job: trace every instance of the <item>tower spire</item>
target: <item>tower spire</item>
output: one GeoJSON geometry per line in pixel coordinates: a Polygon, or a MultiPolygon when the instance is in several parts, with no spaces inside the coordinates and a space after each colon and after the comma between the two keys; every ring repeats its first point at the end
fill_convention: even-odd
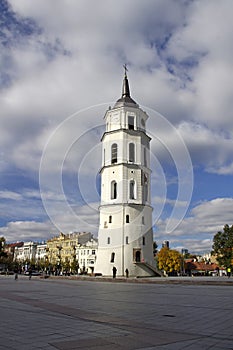
{"type": "Polygon", "coordinates": [[[137,103],[131,98],[130,94],[129,81],[128,83],[127,70],[128,72],[127,64],[124,64],[123,66],[125,71],[124,74],[123,84],[122,87],[122,94],[120,98],[117,101],[114,107],[116,107],[128,105],[136,106],[138,107],[137,103]]]}
{"type": "Polygon", "coordinates": [[[130,92],[128,80],[127,75],[128,68],[127,70],[127,64],[126,64],[124,65],[123,66],[125,70],[124,78],[123,82],[122,93],[122,98],[126,97],[130,97],[130,92]]]}

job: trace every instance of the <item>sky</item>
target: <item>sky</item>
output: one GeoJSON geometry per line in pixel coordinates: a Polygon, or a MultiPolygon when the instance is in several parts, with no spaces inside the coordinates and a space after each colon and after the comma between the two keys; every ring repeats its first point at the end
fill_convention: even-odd
{"type": "Polygon", "coordinates": [[[211,250],[214,234],[226,224],[233,225],[233,23],[232,18],[233,4],[232,0],[117,0],[101,0],[97,2],[88,0],[0,0],[0,217],[0,236],[4,236],[8,242],[47,240],[60,232],[87,231],[97,235],[99,222],[101,147],[101,136],[105,128],[103,118],[106,111],[121,95],[121,89],[124,72],[123,65],[127,63],[131,97],[148,113],[147,132],[151,139],[152,196],[154,237],[160,248],[163,240],[169,240],[171,248],[179,250],[186,248],[192,253],[205,253],[211,250]]]}

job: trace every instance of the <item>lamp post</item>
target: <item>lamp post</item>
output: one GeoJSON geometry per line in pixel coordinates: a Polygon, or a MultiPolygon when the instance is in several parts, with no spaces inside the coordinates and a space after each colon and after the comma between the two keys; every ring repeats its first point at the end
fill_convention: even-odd
{"type": "Polygon", "coordinates": [[[61,254],[62,246],[60,245],[61,246],[57,246],[58,252],[58,256],[57,254],[58,259],[57,268],[57,274],[60,275],[61,269],[61,254]]]}

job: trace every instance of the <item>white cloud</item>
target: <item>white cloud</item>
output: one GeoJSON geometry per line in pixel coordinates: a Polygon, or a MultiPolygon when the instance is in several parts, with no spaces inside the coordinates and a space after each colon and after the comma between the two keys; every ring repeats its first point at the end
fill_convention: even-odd
{"type": "MultiPolygon", "coordinates": [[[[232,175],[233,97],[232,61],[233,43],[232,1],[191,2],[162,0],[156,1],[121,0],[117,2],[102,0],[95,4],[89,1],[56,1],[56,7],[51,0],[20,1],[9,0],[19,22],[26,17],[34,19],[35,30],[29,35],[17,34],[17,27],[13,28],[11,46],[2,50],[1,63],[2,69],[11,79],[1,90],[1,124],[0,133],[1,155],[1,167],[4,171],[16,166],[34,180],[37,176],[44,147],[58,125],[66,120],[69,115],[85,107],[116,100],[121,95],[122,63],[129,62],[129,77],[132,95],[137,102],[157,110],[177,127],[177,131],[184,139],[190,152],[194,167],[204,166],[206,171],[218,174],[232,175]]],[[[97,201],[96,174],[100,164],[99,149],[93,145],[101,138],[98,134],[94,137],[91,131],[94,127],[102,124],[105,106],[80,113],[76,122],[63,125],[53,142],[44,171],[46,181],[43,190],[45,197],[58,206],[63,199],[64,184],[54,180],[54,173],[65,177],[68,173],[78,177],[86,202],[97,201]]],[[[29,215],[36,220],[43,216],[41,206],[38,210],[33,202],[40,197],[29,191],[1,191],[3,198],[20,202],[22,196],[24,200],[21,206],[14,209],[3,202],[1,210],[12,221],[20,218],[28,220],[29,215]]],[[[183,235],[192,228],[196,233],[209,232],[218,226],[212,213],[201,220],[197,207],[192,216],[184,220],[177,233],[183,235]]],[[[165,142],[168,150],[177,149],[176,133],[167,133],[166,129],[159,129],[152,115],[148,122],[148,131],[154,135],[160,135],[165,142]]],[[[171,184],[161,161],[160,168],[160,177],[163,181],[160,191],[162,196],[166,196],[166,187],[171,184]]],[[[152,152],[155,156],[168,157],[159,143],[152,140],[152,152]]],[[[97,213],[92,217],[83,205],[80,209],[81,216],[85,216],[84,225],[89,220],[97,225],[97,213]]],[[[72,216],[64,211],[61,221],[68,230],[72,224],[72,216]]],[[[14,231],[14,225],[9,225],[7,232],[14,231]]],[[[210,208],[206,203],[205,211],[209,212],[210,208]]],[[[227,213],[222,213],[225,220],[227,213]]]]}
{"type": "Polygon", "coordinates": [[[157,228],[157,232],[155,232],[155,240],[160,243],[164,240],[168,240],[171,242],[171,246],[179,249],[182,247],[189,249],[190,252],[197,252],[210,251],[212,246],[214,234],[222,230],[225,224],[233,225],[232,215],[233,211],[233,198],[217,198],[212,200],[203,202],[195,206],[187,216],[171,234],[166,233],[166,220],[160,219],[156,224],[157,228]]]}

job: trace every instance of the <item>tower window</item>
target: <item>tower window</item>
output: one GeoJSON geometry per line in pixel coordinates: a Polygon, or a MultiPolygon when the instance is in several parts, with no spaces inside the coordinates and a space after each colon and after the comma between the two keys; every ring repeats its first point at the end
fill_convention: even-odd
{"type": "Polygon", "coordinates": [[[134,164],[135,160],[135,144],[133,143],[129,143],[129,162],[133,162],[134,164]]]}
{"type": "Polygon", "coordinates": [[[127,235],[126,238],[126,244],[129,244],[129,240],[127,235]]]}
{"type": "Polygon", "coordinates": [[[134,116],[128,116],[128,129],[132,129],[133,131],[134,127],[134,118],[135,120],[134,116]]]}
{"type": "Polygon", "coordinates": [[[110,244],[110,237],[108,237],[107,240],[107,244],[110,244]]]}
{"type": "Polygon", "coordinates": [[[112,164],[117,163],[117,154],[118,148],[116,143],[114,143],[113,145],[112,143],[111,150],[111,162],[112,164]]]}
{"type": "Polygon", "coordinates": [[[126,218],[126,223],[129,223],[129,215],[127,213],[126,218]]]}
{"type": "Polygon", "coordinates": [[[145,237],[143,235],[142,240],[143,245],[145,245],[145,237]]]}
{"type": "Polygon", "coordinates": [[[111,183],[111,199],[116,199],[117,197],[117,184],[115,180],[114,179],[111,183]]]}
{"type": "Polygon", "coordinates": [[[110,214],[109,219],[109,223],[112,223],[112,216],[110,214]]]}
{"type": "Polygon", "coordinates": [[[134,180],[130,180],[129,187],[129,198],[132,199],[136,199],[136,189],[135,182],[134,180]]]}
{"type": "Polygon", "coordinates": [[[115,253],[113,251],[111,254],[111,258],[110,262],[113,263],[115,259],[115,253]]]}
{"type": "Polygon", "coordinates": [[[145,220],[143,215],[142,217],[142,222],[143,226],[145,224],[145,220]]]}

